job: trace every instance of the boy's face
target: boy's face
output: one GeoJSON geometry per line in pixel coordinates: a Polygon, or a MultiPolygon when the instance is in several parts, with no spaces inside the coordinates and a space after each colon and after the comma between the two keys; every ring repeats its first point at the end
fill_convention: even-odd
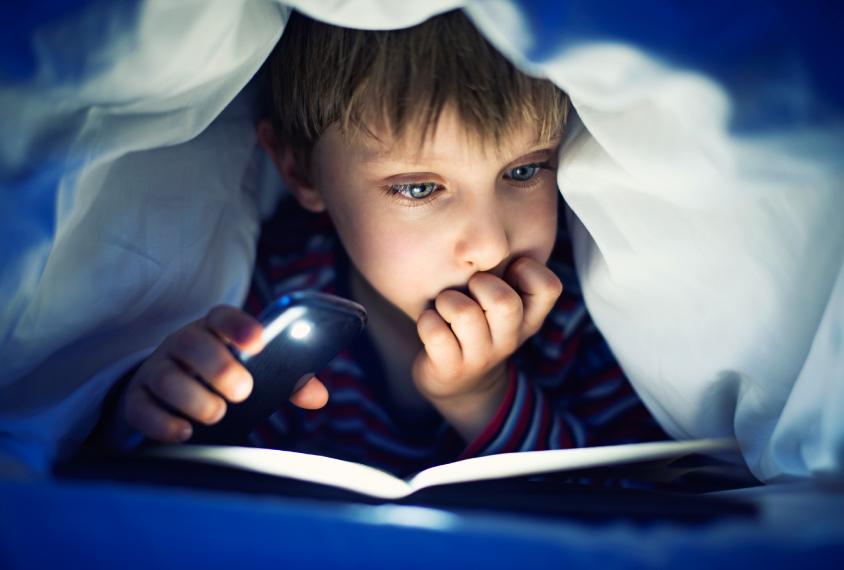
{"type": "Polygon", "coordinates": [[[505,138],[499,146],[477,144],[465,131],[454,109],[445,107],[433,137],[428,136],[420,150],[420,135],[411,129],[398,143],[388,134],[375,131],[378,140],[371,136],[342,137],[336,125],[320,138],[314,151],[313,188],[315,199],[309,209],[326,208],[350,258],[360,273],[379,293],[415,321],[444,289],[466,290],[467,281],[476,272],[489,272],[501,278],[511,262],[525,256],[546,264],[555,242],[557,215],[556,163],[558,142],[537,144],[538,129],[528,122],[505,138]]]}

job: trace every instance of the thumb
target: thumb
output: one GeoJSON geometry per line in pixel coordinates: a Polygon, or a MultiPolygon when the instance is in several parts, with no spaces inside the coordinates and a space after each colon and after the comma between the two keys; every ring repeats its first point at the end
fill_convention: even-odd
{"type": "Polygon", "coordinates": [[[305,409],[319,409],[326,405],[328,398],[328,392],[323,383],[315,377],[311,377],[298,389],[294,387],[294,392],[290,398],[290,402],[299,407],[305,409]]]}

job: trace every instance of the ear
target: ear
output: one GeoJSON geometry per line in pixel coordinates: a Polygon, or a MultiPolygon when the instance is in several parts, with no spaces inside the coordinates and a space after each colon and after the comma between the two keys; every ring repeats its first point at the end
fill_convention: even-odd
{"type": "Polygon", "coordinates": [[[289,146],[281,148],[276,137],[275,132],[269,119],[262,119],[258,125],[257,132],[259,141],[274,162],[287,188],[297,200],[302,207],[313,212],[321,212],[325,210],[325,204],[319,191],[314,185],[312,177],[308,171],[301,167],[296,159],[292,150],[289,146]]]}

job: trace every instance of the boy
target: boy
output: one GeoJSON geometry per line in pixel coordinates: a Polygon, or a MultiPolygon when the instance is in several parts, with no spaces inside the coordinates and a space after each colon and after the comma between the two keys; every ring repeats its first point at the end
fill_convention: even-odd
{"type": "MultiPolygon", "coordinates": [[[[576,289],[561,299],[562,281],[546,264],[555,249],[558,226],[557,152],[568,108],[567,97],[549,81],[526,77],[495,51],[460,12],[451,12],[404,31],[376,32],[349,30],[321,24],[294,13],[268,65],[272,120],[259,124],[258,138],[273,160],[298,206],[284,204],[262,233],[252,290],[245,306],[254,314],[286,290],[308,286],[350,297],[366,307],[370,321],[364,337],[320,374],[330,388],[314,378],[290,398],[303,412],[285,406],[251,435],[253,443],[362,461],[402,474],[461,457],[509,451],[614,443],[663,437],[616,366],[607,348],[590,323],[576,289]],[[531,336],[533,341],[515,356],[517,349],[531,336]]],[[[123,409],[129,424],[150,438],[174,442],[190,439],[190,423],[166,410],[169,406],[202,423],[215,423],[225,415],[226,401],[241,402],[251,391],[251,377],[226,349],[225,342],[254,353],[261,348],[259,323],[233,307],[220,307],[170,336],[135,373],[124,394],[123,409]]],[[[558,257],[570,256],[565,239],[557,244],[558,257]]]]}

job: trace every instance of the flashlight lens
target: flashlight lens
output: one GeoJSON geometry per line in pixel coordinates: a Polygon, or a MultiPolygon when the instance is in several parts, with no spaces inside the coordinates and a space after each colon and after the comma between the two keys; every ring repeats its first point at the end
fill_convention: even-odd
{"type": "Polygon", "coordinates": [[[294,338],[299,339],[303,338],[309,334],[311,330],[311,326],[307,323],[302,321],[298,321],[291,326],[290,335],[294,338]]]}

